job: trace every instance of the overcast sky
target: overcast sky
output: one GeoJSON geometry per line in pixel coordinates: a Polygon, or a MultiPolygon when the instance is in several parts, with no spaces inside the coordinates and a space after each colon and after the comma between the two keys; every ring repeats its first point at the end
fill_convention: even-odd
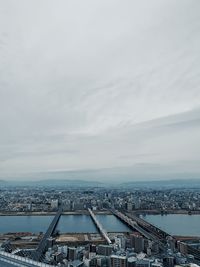
{"type": "Polygon", "coordinates": [[[106,179],[115,177],[110,170],[122,170],[126,173],[120,179],[150,179],[186,177],[184,178],[200,177],[200,27],[200,0],[194,0],[86,0],[82,1],[70,0],[57,1],[43,0],[0,0],[0,178],[9,179],[16,177],[37,177],[38,173],[62,171],[78,171],[81,179],[81,171],[92,170],[104,170],[106,179]]]}

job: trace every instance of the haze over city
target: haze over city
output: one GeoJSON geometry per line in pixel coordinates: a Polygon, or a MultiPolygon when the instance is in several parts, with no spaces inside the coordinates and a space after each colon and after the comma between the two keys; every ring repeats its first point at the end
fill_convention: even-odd
{"type": "Polygon", "coordinates": [[[0,0],[0,127],[0,180],[18,179],[65,178],[86,179],[93,180],[97,179],[114,180],[120,176],[122,181],[139,180],[151,180],[200,178],[200,149],[199,145],[200,127],[200,70],[199,66],[200,28],[200,0],[168,0],[120,1],[116,0],[82,1],[22,1],[0,0]],[[75,173],[72,178],[71,172],[75,173]]]}

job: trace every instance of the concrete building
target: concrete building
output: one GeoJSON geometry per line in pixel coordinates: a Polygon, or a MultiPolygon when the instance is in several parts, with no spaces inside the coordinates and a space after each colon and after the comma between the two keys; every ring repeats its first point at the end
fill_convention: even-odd
{"type": "Polygon", "coordinates": [[[163,266],[166,267],[174,267],[174,264],[175,260],[173,256],[168,256],[164,258],[163,261],[163,266]]]}
{"type": "Polygon", "coordinates": [[[113,267],[127,267],[127,258],[125,256],[111,255],[110,260],[110,264],[111,262],[110,266],[113,267]]]}
{"type": "Polygon", "coordinates": [[[54,199],[56,200],[52,200],[51,203],[51,208],[54,210],[58,208],[58,199],[54,199]]]}
{"type": "Polygon", "coordinates": [[[136,261],[137,263],[137,258],[135,257],[130,257],[129,259],[128,257],[127,263],[127,267],[135,267],[136,261]]]}
{"type": "Polygon", "coordinates": [[[74,247],[68,247],[68,254],[67,252],[68,256],[68,260],[71,260],[72,261],[76,260],[77,252],[76,253],[76,248],[74,247]]]}
{"type": "Polygon", "coordinates": [[[144,250],[144,239],[141,235],[140,233],[136,232],[135,232],[130,235],[131,241],[131,246],[135,249],[133,250],[137,253],[143,252],[144,250]]]}
{"type": "Polygon", "coordinates": [[[113,247],[109,245],[101,245],[97,246],[97,254],[106,256],[110,256],[112,253],[113,247]]]}

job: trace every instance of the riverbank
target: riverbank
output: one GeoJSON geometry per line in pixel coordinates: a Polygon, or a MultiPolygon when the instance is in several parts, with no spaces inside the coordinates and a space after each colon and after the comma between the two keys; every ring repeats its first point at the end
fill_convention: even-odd
{"type": "MultiPolygon", "coordinates": [[[[177,214],[200,215],[200,210],[195,210],[191,211],[185,210],[168,210],[164,211],[158,210],[133,210],[131,213],[138,216],[139,215],[158,215],[177,214]]],[[[23,212],[10,211],[6,212],[0,212],[0,216],[55,216],[56,212],[57,211],[49,211],[45,212],[41,211],[23,212]]],[[[63,211],[62,215],[89,215],[89,212],[86,210],[79,210],[75,211],[63,211]]],[[[112,214],[109,210],[105,210],[101,211],[97,210],[99,211],[92,211],[96,214],[104,214],[108,215],[112,214]]]]}
{"type": "MultiPolygon", "coordinates": [[[[53,212],[50,211],[46,212],[0,212],[0,216],[55,216],[56,212],[53,212]]],[[[66,211],[62,212],[62,215],[89,215],[89,212],[86,210],[80,210],[78,211],[66,211]]],[[[96,214],[102,214],[109,215],[112,213],[109,211],[92,211],[96,214]]]]}

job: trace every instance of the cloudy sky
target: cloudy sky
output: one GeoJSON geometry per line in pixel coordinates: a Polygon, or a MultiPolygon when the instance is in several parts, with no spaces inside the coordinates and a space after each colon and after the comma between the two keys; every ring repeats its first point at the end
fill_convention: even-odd
{"type": "Polygon", "coordinates": [[[66,177],[71,178],[67,171],[78,172],[78,178],[88,178],[80,174],[88,171],[96,174],[89,179],[97,179],[97,173],[101,173],[103,179],[114,179],[118,176],[123,180],[186,178],[200,177],[200,0],[95,0],[74,1],[62,0],[58,1],[44,0],[0,0],[0,179],[10,179],[17,177],[38,177],[48,173],[66,173],[66,177]]]}

